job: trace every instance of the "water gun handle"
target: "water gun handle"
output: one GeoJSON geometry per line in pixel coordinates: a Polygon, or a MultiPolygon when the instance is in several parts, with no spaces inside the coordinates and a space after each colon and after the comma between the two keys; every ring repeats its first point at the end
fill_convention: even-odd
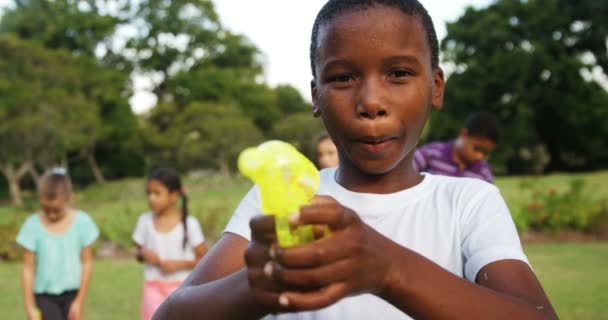
{"type": "Polygon", "coordinates": [[[319,184],[319,174],[314,164],[292,146],[285,142],[274,140],[263,143],[256,148],[248,148],[242,151],[238,160],[238,166],[241,173],[251,179],[260,188],[261,204],[263,214],[273,214],[275,218],[275,227],[279,246],[288,247],[299,244],[312,242],[314,238],[312,226],[301,226],[292,231],[288,221],[288,215],[299,210],[302,205],[307,205],[316,192],[319,184]]]}

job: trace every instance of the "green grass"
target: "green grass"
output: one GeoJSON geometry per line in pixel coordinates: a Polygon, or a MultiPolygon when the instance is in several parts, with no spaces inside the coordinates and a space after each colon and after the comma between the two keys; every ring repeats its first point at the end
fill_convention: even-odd
{"type": "MultiPolygon", "coordinates": [[[[145,179],[126,179],[107,183],[103,185],[94,185],[76,192],[75,206],[90,213],[102,231],[101,238],[117,243],[125,247],[131,247],[130,235],[139,215],[148,210],[144,193],[145,179]]],[[[190,178],[184,181],[190,200],[190,213],[198,218],[209,244],[214,243],[219,237],[224,227],[240,200],[251,186],[250,182],[239,176],[225,177],[212,174],[190,178]]],[[[567,189],[570,181],[579,178],[586,182],[586,190],[591,191],[594,199],[608,199],[608,184],[603,182],[608,180],[608,170],[593,173],[577,174],[559,174],[535,177],[500,177],[495,181],[513,214],[517,214],[530,197],[532,190],[520,187],[523,181],[535,181],[540,188],[553,188],[559,191],[567,189]]],[[[26,215],[37,209],[36,199],[30,191],[26,197],[26,208],[19,209],[9,206],[0,206],[0,226],[11,225],[8,229],[15,234],[26,215]]]]}
{"type": "Polygon", "coordinates": [[[563,244],[527,246],[525,250],[536,273],[552,302],[561,319],[606,319],[605,311],[608,300],[608,255],[608,243],[592,243],[588,244],[563,244]]]}
{"type": "MultiPolygon", "coordinates": [[[[90,288],[85,307],[85,318],[89,320],[103,320],[108,319],[123,320],[140,319],[141,294],[143,279],[143,266],[132,260],[97,260],[94,265],[94,269],[90,288]]],[[[0,307],[2,311],[2,319],[25,319],[20,281],[21,265],[17,263],[1,263],[0,268],[0,295],[0,307]]]]}
{"type": "MultiPolygon", "coordinates": [[[[608,273],[606,269],[608,262],[608,243],[591,243],[585,244],[537,245],[524,247],[538,276],[561,319],[566,320],[584,319],[588,320],[605,319],[605,305],[608,300],[608,273]]],[[[94,271],[86,308],[86,319],[97,320],[112,318],[116,320],[139,319],[143,270],[141,265],[131,260],[99,260],[95,262],[94,271]]],[[[19,276],[21,272],[19,263],[1,263],[0,268],[0,303],[3,319],[23,319],[24,316],[19,276]]]]}

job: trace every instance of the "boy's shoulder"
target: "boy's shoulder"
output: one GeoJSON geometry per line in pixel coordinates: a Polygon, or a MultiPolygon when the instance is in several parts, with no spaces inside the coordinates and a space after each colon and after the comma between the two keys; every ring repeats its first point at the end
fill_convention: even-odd
{"type": "MultiPolygon", "coordinates": [[[[465,206],[473,204],[482,199],[490,195],[498,193],[498,197],[501,197],[499,190],[496,186],[481,179],[464,177],[456,177],[440,175],[436,175],[425,173],[425,179],[429,179],[429,187],[436,196],[442,198],[460,206],[465,206]]],[[[495,196],[491,196],[491,198],[495,198],[495,196]]]]}
{"type": "Polygon", "coordinates": [[[441,157],[447,152],[451,150],[454,141],[446,141],[444,142],[432,142],[421,146],[416,149],[416,153],[419,153],[425,156],[430,156],[441,157]]]}

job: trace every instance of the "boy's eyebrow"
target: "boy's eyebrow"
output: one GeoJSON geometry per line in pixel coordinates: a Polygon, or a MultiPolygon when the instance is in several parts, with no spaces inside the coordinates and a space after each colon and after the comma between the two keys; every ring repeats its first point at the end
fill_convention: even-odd
{"type": "MultiPolygon", "coordinates": [[[[397,55],[399,56],[394,56],[384,59],[383,62],[384,65],[389,65],[399,63],[405,63],[412,64],[416,66],[420,66],[422,65],[420,61],[416,56],[410,55],[397,55]]],[[[347,59],[334,59],[336,60],[331,60],[321,67],[321,73],[331,68],[340,67],[344,67],[348,68],[353,66],[353,63],[347,59]]]]}
{"type": "Polygon", "coordinates": [[[323,72],[328,69],[338,67],[352,67],[353,63],[346,59],[334,59],[336,60],[331,60],[323,65],[321,68],[322,73],[323,72]]]}
{"type": "Polygon", "coordinates": [[[399,55],[397,56],[390,57],[384,60],[384,64],[388,65],[403,62],[407,63],[414,64],[419,67],[421,64],[419,60],[416,56],[410,55],[399,55]]]}

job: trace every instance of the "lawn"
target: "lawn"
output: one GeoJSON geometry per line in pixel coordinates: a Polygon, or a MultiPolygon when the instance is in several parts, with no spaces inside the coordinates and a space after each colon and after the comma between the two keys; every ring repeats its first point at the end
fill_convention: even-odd
{"type": "MultiPolygon", "coordinates": [[[[608,272],[605,267],[608,263],[608,243],[541,245],[532,245],[525,248],[536,273],[548,294],[561,319],[584,319],[588,320],[605,319],[605,305],[608,300],[608,272]]],[[[132,260],[101,260],[96,262],[89,296],[86,309],[86,320],[109,319],[117,320],[138,319],[141,293],[143,267],[132,260]]],[[[4,319],[23,319],[24,317],[19,277],[20,265],[16,263],[1,263],[0,270],[0,305],[4,319]]]]}

